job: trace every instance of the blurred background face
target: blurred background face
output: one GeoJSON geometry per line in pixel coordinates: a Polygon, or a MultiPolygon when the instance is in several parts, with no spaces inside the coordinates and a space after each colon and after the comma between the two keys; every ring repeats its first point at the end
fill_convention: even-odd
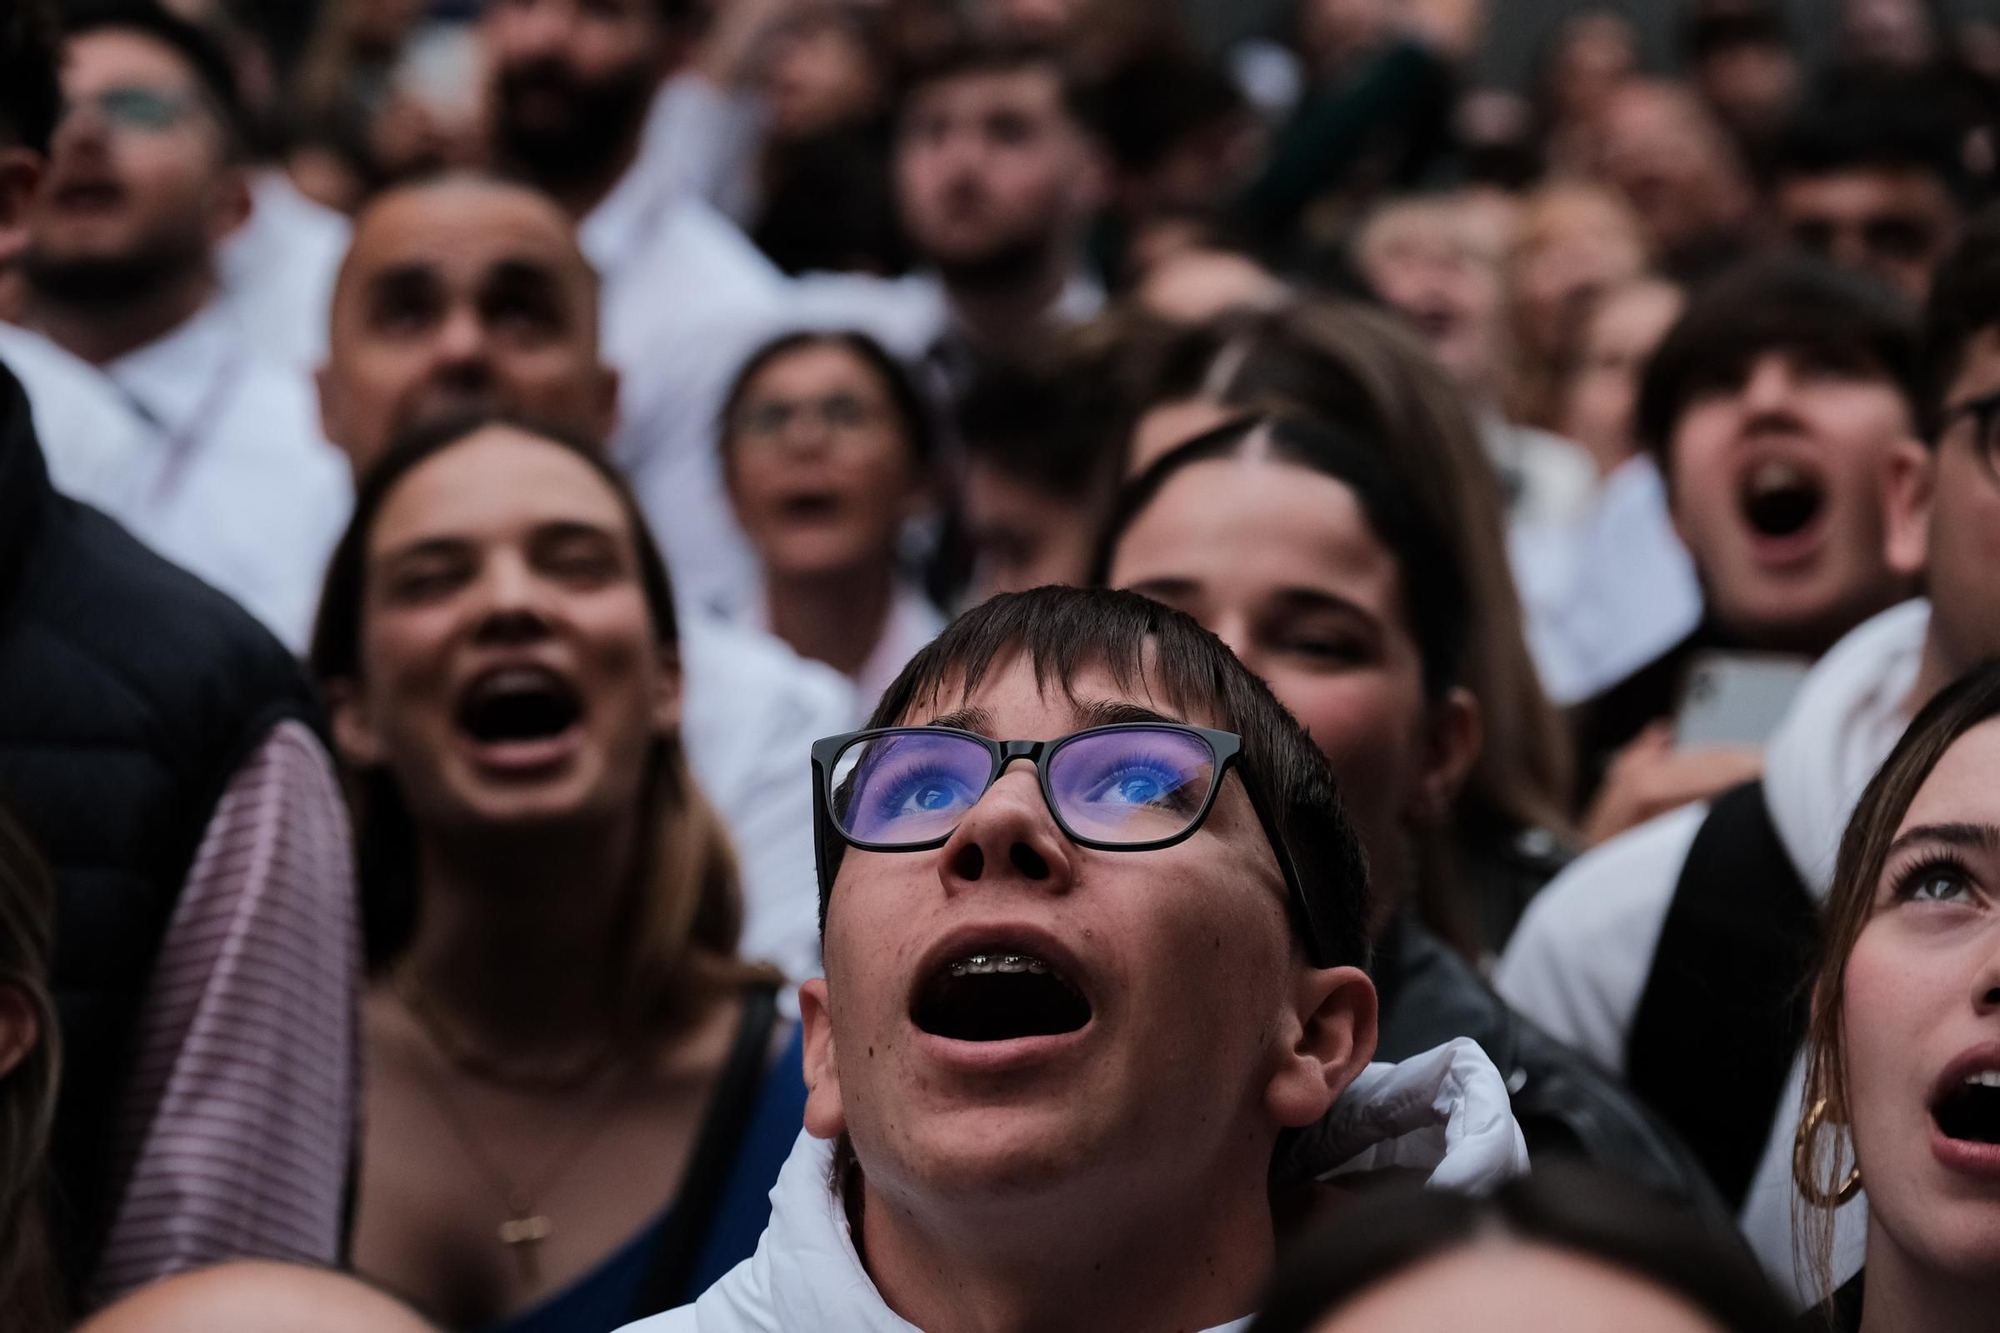
{"type": "Polygon", "coordinates": [[[1685,306],[1681,290],[1665,282],[1646,281],[1614,290],[1603,299],[1585,323],[1572,377],[1566,389],[1560,433],[1588,448],[1605,476],[1634,455],[1639,447],[1634,435],[1634,414],[1638,381],[1643,368],[1685,306]]]}
{"type": "Polygon", "coordinates": [[[1622,201],[1599,187],[1555,187],[1528,204],[1506,267],[1513,325],[1524,349],[1538,357],[1551,358],[1563,348],[1596,295],[1640,276],[1647,264],[1645,239],[1636,217],[1622,201]]]}
{"type": "Polygon", "coordinates": [[[1647,82],[1628,85],[1609,97],[1600,119],[1600,166],[1603,177],[1623,194],[1647,227],[1658,250],[1670,256],[1682,254],[1713,233],[1734,226],[1744,203],[1742,175],[1733,147],[1694,96],[1676,86],[1647,82]]]}
{"type": "Polygon", "coordinates": [[[906,431],[886,386],[871,366],[845,347],[821,343],[785,353],[761,369],[749,384],[729,424],[728,479],[739,522],[773,577],[818,576],[893,566],[901,528],[918,503],[921,482],[906,431]]]}
{"type": "Polygon", "coordinates": [[[1920,789],[1902,823],[1869,919],[1849,955],[1843,996],[1844,1052],[1850,1126],[1868,1193],[1871,1269],[1879,1243],[1894,1251],[1898,1268],[1983,1282],[2000,1262],[2000,1088],[1969,1089],[1966,1081],[2000,1071],[2000,848],[1993,839],[2000,824],[2000,722],[1988,721],[1955,741],[1920,789]],[[1975,840],[1951,834],[1977,830],[1975,840]]]}
{"type": "Polygon", "coordinates": [[[497,411],[555,421],[594,437],[608,437],[615,417],[616,378],[598,359],[595,281],[577,247],[567,220],[551,201],[524,189],[469,180],[403,190],[382,198],[360,221],[335,297],[328,364],[319,375],[323,419],[329,439],[348,453],[358,473],[367,470],[398,435],[424,423],[465,412],[497,411]]]}
{"type": "Polygon", "coordinates": [[[1390,0],[1303,0],[1299,9],[1299,41],[1309,64],[1317,72],[1329,72],[1372,49],[1387,37],[1392,17],[1390,0]]]}
{"type": "Polygon", "coordinates": [[[963,516],[968,536],[977,554],[969,600],[975,604],[998,594],[1054,584],[1080,585],[1088,576],[1093,553],[1095,507],[1053,496],[984,462],[975,459],[966,466],[962,486],[963,516]]]}
{"type": "Polygon", "coordinates": [[[246,207],[241,180],[229,163],[225,135],[194,71],[169,47],[138,33],[109,29],[80,35],[67,43],[61,83],[68,110],[52,143],[51,159],[32,211],[28,267],[36,285],[57,296],[123,303],[143,294],[150,285],[203,265],[210,248],[240,220],[246,207]]]}
{"type": "Polygon", "coordinates": [[[1674,1294],[1593,1259],[1545,1246],[1492,1241],[1459,1249],[1406,1270],[1370,1288],[1316,1326],[1313,1333],[1424,1333],[1477,1328],[1486,1333],[1598,1333],[1616,1328],[1621,1333],[1724,1333],[1722,1327],[1674,1294]]]}
{"type": "Polygon", "coordinates": [[[850,25],[825,17],[798,21],[781,30],[772,39],[763,69],[767,128],[772,135],[780,140],[796,140],[864,119],[878,110],[887,93],[883,74],[870,50],[850,25]]]}
{"type": "Polygon", "coordinates": [[[1447,218],[1426,212],[1396,213],[1371,228],[1362,246],[1361,265],[1368,282],[1383,299],[1410,320],[1438,360],[1460,385],[1477,394],[1489,390],[1499,369],[1503,288],[1498,265],[1492,257],[1476,252],[1470,238],[1447,218]]]}
{"type": "Polygon", "coordinates": [[[1906,70],[1919,68],[1935,57],[1939,38],[1924,0],[1843,0],[1837,33],[1837,45],[1843,57],[1853,63],[1875,67],[1906,70]]]}
{"type": "Polygon", "coordinates": [[[1910,410],[1898,389],[1875,371],[1837,364],[1801,352],[1769,351],[1723,380],[1695,390],[1682,409],[1672,440],[1669,485],[1675,522],[1696,563],[1713,614],[1722,626],[1760,646],[1816,654],[1859,621],[1900,599],[1908,589],[1887,567],[1885,493],[1890,454],[1914,434],[1910,410]]]}
{"type": "Polygon", "coordinates": [[[670,61],[671,35],[659,16],[656,0],[493,0],[483,20],[494,80],[493,124],[501,152],[539,180],[558,181],[592,178],[617,161],[642,123],[657,82],[670,61]]]}
{"type": "Polygon", "coordinates": [[[1546,97],[1560,123],[1587,123],[1598,115],[1615,88],[1638,69],[1638,37],[1629,21],[1616,14],[1597,12],[1575,17],[1563,25],[1549,56],[1546,71],[1546,97]]]}
{"type": "Polygon", "coordinates": [[[1095,172],[1093,153],[1065,107],[1059,77],[1054,70],[1031,66],[1023,69],[955,75],[918,89],[906,109],[896,159],[898,190],[905,222],[922,251],[948,275],[1016,274],[1021,266],[1041,259],[1068,227],[1078,224],[1093,202],[1089,179],[1095,172]]]}
{"type": "Polygon", "coordinates": [[[583,461],[549,443],[510,428],[492,427],[424,462],[400,482],[379,513],[367,545],[360,680],[336,684],[335,734],[350,763],[391,773],[417,825],[430,831],[475,832],[496,826],[550,828],[636,816],[651,744],[678,721],[678,667],[660,647],[641,581],[634,533],[615,493],[583,461]]]}
{"type": "Polygon", "coordinates": [[[1351,488],[1315,471],[1280,461],[1219,459],[1189,465],[1169,480],[1121,539],[1109,570],[1109,585],[1135,591],[1185,611],[1222,639],[1297,717],[1332,763],[1344,802],[1374,866],[1383,871],[1401,862],[1400,833],[1419,800],[1427,743],[1422,661],[1405,617],[1402,574],[1393,555],[1377,540],[1351,488]]]}
{"type": "Polygon", "coordinates": [[[1792,246],[1849,270],[1865,273],[1896,289],[1920,306],[1928,296],[1933,269],[1957,241],[1961,211],[1942,181],[1922,170],[1867,169],[1785,179],[1774,193],[1779,225],[1792,246]]]}

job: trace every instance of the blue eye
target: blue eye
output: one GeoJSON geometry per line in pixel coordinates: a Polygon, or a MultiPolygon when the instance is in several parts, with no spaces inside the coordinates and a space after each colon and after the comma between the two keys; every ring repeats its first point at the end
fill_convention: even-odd
{"type": "Polygon", "coordinates": [[[899,819],[935,817],[938,813],[967,808],[977,796],[958,775],[945,767],[925,766],[897,775],[872,802],[871,817],[882,824],[899,819]]]}
{"type": "Polygon", "coordinates": [[[1187,802],[1191,785],[1186,771],[1178,765],[1160,763],[1139,757],[1127,760],[1086,788],[1082,795],[1086,801],[1105,804],[1178,808],[1187,802]]]}

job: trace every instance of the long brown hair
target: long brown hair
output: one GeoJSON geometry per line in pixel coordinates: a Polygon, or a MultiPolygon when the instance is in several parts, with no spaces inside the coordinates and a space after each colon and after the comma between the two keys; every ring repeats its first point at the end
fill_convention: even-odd
{"type": "MultiPolygon", "coordinates": [[[[1977,669],[1940,694],[1917,717],[1863,793],[1842,837],[1823,928],[1821,958],[1811,981],[1811,1016],[1805,1052],[1804,1107],[1809,1111],[1823,1101],[1825,1110],[1816,1130],[1799,1164],[1822,1189],[1832,1192],[1852,1155],[1845,1134],[1823,1132],[1824,1127],[1846,1125],[1851,1099],[1845,1054],[1844,993],[1848,964],[1860,935],[1873,917],[1879,889],[1897,833],[1921,787],[1951,747],[1968,732],[2000,714],[2000,658],[1977,669]]],[[[1794,1197],[1795,1226],[1800,1264],[1819,1291],[1831,1293],[1834,1238],[1832,1211],[1794,1197]]]]}
{"type": "MultiPolygon", "coordinates": [[[[699,1009],[705,1000],[754,981],[775,980],[775,972],[736,959],[743,912],[737,862],[721,820],[693,781],[678,735],[655,739],[641,801],[644,815],[643,853],[618,933],[623,1011],[642,1029],[669,1028],[699,1009]]],[[[644,596],[660,647],[677,649],[679,637],[669,574],[630,488],[593,444],[559,427],[494,415],[473,415],[422,428],[396,443],[362,480],[351,522],[331,559],[308,661],[321,685],[361,679],[369,536],[388,498],[417,467],[494,426],[516,430],[584,462],[614,494],[631,533],[644,596]]],[[[383,771],[344,771],[356,832],[366,950],[371,971],[387,969],[413,937],[420,905],[415,880],[417,830],[393,779],[383,771]]]]}
{"type": "Polygon", "coordinates": [[[48,987],[53,936],[54,886],[47,868],[19,826],[0,808],[0,985],[20,990],[35,1013],[40,1038],[13,1069],[0,1078],[0,1308],[14,1333],[50,1333],[62,1326],[45,1217],[46,1153],[54,1116],[59,1074],[56,1018],[48,987]]]}

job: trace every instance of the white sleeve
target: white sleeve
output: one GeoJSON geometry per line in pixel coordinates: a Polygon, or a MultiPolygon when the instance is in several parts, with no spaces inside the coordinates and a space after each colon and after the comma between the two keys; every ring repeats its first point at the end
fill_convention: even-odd
{"type": "Polygon", "coordinates": [[[1623,1074],[1627,1040],[1681,869],[1709,807],[1695,804],[1666,814],[1585,854],[1541,892],[1531,904],[1500,961],[1493,983],[1507,1003],[1556,1037],[1614,1073],[1623,1074]]]}

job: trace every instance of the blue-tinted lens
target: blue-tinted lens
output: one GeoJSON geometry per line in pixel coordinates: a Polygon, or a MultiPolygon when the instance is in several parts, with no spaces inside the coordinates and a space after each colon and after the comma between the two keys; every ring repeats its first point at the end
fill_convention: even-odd
{"type": "Polygon", "coordinates": [[[919,729],[888,734],[849,745],[836,759],[832,775],[834,819],[847,836],[861,842],[882,845],[915,845],[946,837],[986,790],[992,769],[992,756],[985,747],[961,735],[919,729]]]}
{"type": "Polygon", "coordinates": [[[1186,830],[1201,813],[1215,780],[1215,756],[1205,739],[1178,730],[1134,727],[1088,733],[1063,745],[1047,763],[1048,782],[1063,820],[1077,837],[1107,843],[1141,843],[1173,838],[1186,830]]]}

